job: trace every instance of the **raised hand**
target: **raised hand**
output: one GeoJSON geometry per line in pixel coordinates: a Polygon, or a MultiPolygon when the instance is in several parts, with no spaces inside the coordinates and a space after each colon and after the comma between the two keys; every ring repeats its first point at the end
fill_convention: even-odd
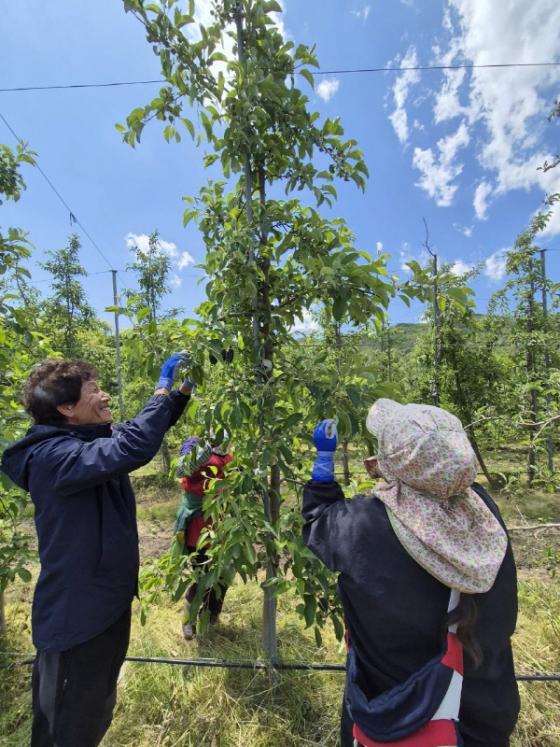
{"type": "Polygon", "coordinates": [[[168,390],[172,389],[174,380],[179,369],[184,369],[189,367],[192,363],[192,357],[186,350],[172,354],[164,363],[161,368],[159,378],[156,387],[156,389],[164,388],[168,390]]]}
{"type": "Polygon", "coordinates": [[[316,481],[325,482],[332,482],[334,479],[334,456],[338,441],[336,422],[332,419],[325,419],[318,424],[315,429],[313,435],[313,440],[317,453],[312,472],[311,479],[316,481]]]}

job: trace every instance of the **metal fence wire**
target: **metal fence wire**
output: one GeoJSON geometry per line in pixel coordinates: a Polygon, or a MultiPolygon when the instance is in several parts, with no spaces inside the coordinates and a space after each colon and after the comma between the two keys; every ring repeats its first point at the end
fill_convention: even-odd
{"type": "MultiPolygon", "coordinates": [[[[346,672],[346,667],[343,663],[292,662],[235,661],[209,658],[179,658],[128,656],[125,661],[130,662],[188,667],[261,670],[273,672],[292,671],[303,671],[346,672]]],[[[28,654],[13,652],[0,652],[0,657],[13,661],[5,663],[0,663],[0,667],[4,668],[16,665],[32,665],[35,659],[34,654],[28,654]]],[[[560,673],[521,673],[515,675],[518,681],[534,681],[538,682],[555,681],[560,681],[560,673]]]]}

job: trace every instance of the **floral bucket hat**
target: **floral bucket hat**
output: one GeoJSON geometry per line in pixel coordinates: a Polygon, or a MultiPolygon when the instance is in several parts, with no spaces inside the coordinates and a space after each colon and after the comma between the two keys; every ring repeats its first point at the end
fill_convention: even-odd
{"type": "Polygon", "coordinates": [[[449,587],[465,593],[480,593],[488,591],[493,585],[507,548],[507,536],[502,526],[481,498],[471,487],[477,472],[477,461],[467,436],[458,418],[443,409],[421,404],[402,405],[389,399],[379,399],[371,406],[365,426],[378,439],[378,467],[383,479],[376,487],[375,494],[385,505],[393,528],[400,542],[410,555],[433,576],[449,587]]]}

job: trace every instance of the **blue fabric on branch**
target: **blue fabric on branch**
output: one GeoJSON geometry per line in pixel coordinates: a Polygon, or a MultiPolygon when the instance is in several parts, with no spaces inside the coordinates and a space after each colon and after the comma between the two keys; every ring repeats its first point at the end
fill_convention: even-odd
{"type": "Polygon", "coordinates": [[[38,649],[63,651],[92,638],[108,628],[129,606],[137,589],[139,559],[135,500],[128,473],[148,463],[156,454],[169,427],[175,423],[184,410],[189,398],[177,391],[167,396],[154,396],[136,418],[122,425],[61,426],[36,425],[30,428],[25,437],[8,448],[3,455],[2,470],[20,487],[30,492],[34,505],[41,569],[34,596],[32,615],[33,642],[38,649]]]}

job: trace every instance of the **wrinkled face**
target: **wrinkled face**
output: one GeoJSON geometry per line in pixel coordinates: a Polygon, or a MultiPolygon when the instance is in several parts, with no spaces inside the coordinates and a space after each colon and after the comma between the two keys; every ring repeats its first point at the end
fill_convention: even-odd
{"type": "Polygon", "coordinates": [[[68,424],[77,425],[85,425],[106,424],[112,422],[112,414],[109,408],[110,396],[99,388],[98,383],[94,380],[89,380],[82,383],[80,400],[76,403],[62,405],[57,408],[64,416],[68,424]]]}

